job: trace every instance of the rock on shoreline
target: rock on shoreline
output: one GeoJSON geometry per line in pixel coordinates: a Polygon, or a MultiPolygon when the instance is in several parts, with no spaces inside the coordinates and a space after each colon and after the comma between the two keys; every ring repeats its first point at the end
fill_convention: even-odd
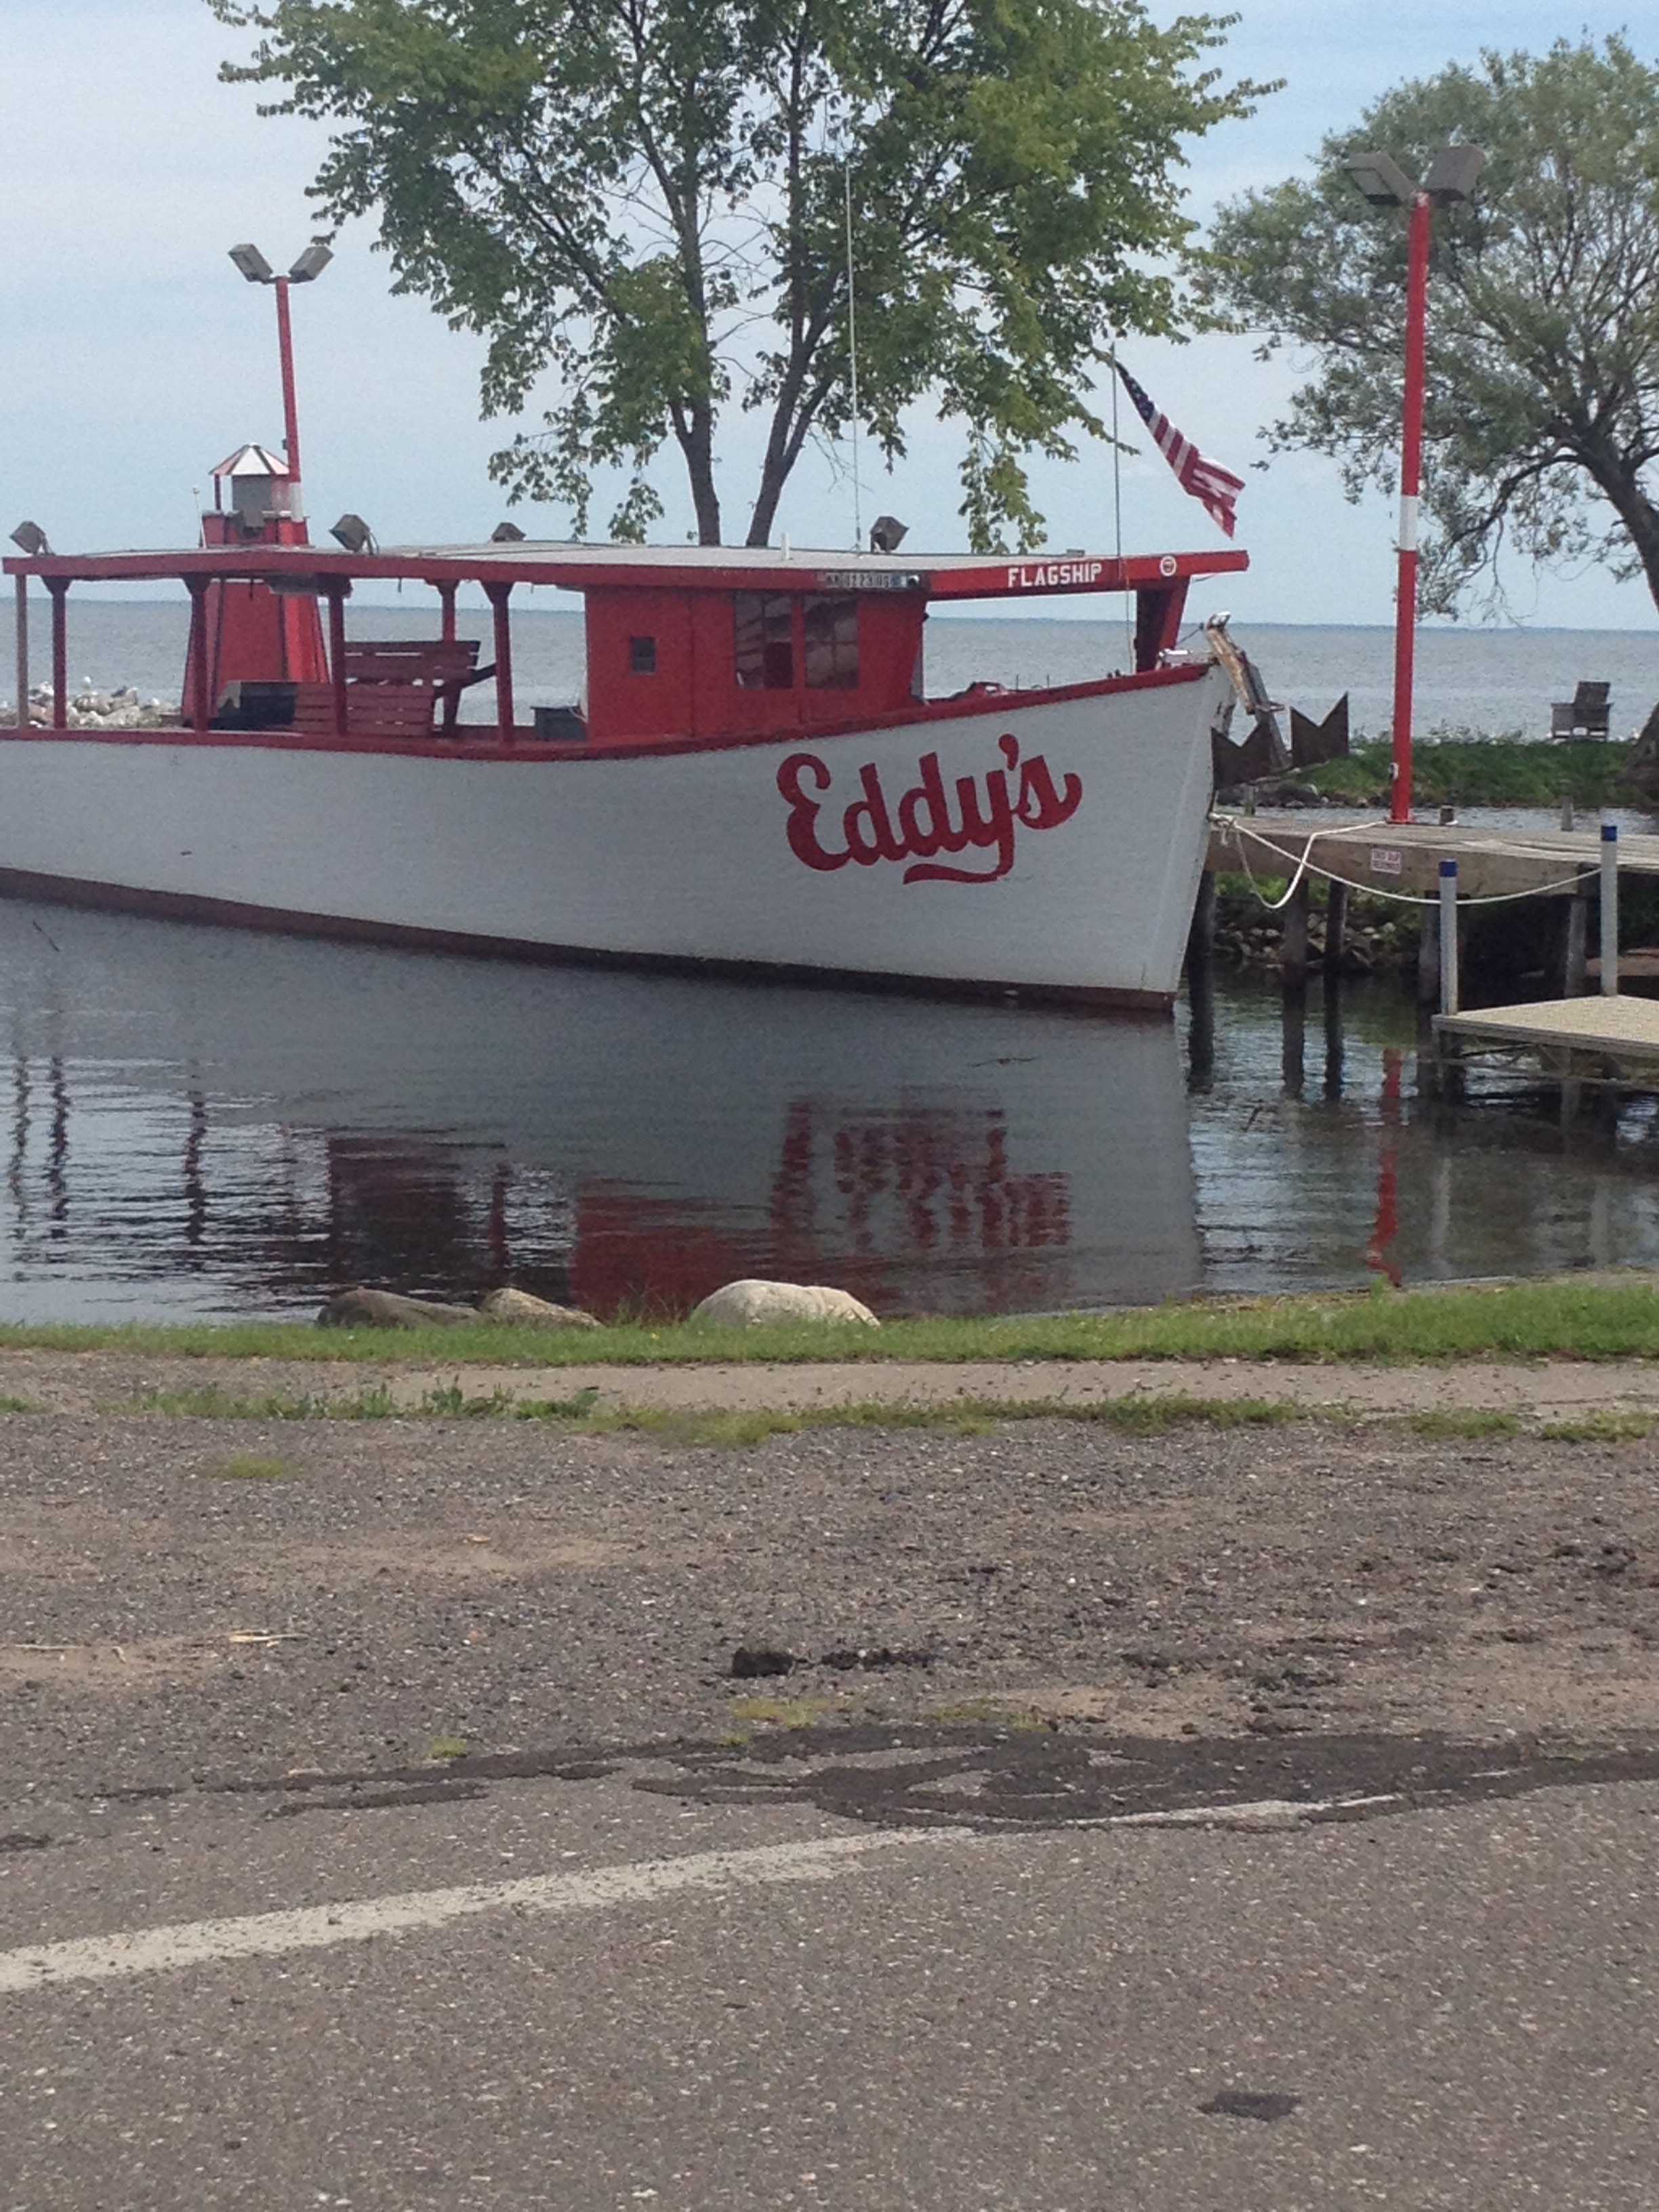
{"type": "MultiPolygon", "coordinates": [[[[182,709],[155,698],[142,700],[137,689],[130,685],[108,692],[95,688],[88,678],[66,703],[69,727],[111,730],[164,727],[177,725],[182,709]]],[[[52,696],[51,685],[41,684],[31,687],[27,701],[27,724],[45,728],[52,725],[52,696]]],[[[0,726],[18,726],[18,719],[15,702],[0,703],[0,726]]]]}

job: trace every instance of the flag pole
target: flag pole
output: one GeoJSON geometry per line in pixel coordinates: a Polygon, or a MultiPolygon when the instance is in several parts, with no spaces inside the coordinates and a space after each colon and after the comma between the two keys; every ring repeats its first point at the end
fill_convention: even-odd
{"type": "MultiPolygon", "coordinates": [[[[1120,380],[1114,336],[1109,352],[1112,398],[1111,422],[1115,536],[1114,553],[1121,572],[1123,553],[1121,477],[1121,447],[1119,428],[1120,380]]],[[[1128,594],[1123,594],[1123,613],[1127,668],[1132,671],[1134,665],[1133,626],[1128,594]]]]}

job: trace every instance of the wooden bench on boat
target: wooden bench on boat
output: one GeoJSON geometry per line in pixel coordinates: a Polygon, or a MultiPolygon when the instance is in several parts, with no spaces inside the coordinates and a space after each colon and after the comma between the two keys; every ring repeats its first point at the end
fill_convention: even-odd
{"type": "MultiPolygon", "coordinates": [[[[458,640],[380,640],[349,643],[344,648],[346,726],[349,732],[400,737],[433,735],[436,713],[442,708],[438,729],[446,738],[455,734],[462,691],[495,676],[495,664],[477,669],[478,641],[458,640]]],[[[296,684],[293,727],[311,734],[328,734],[336,729],[337,698],[332,684],[296,684]]]]}

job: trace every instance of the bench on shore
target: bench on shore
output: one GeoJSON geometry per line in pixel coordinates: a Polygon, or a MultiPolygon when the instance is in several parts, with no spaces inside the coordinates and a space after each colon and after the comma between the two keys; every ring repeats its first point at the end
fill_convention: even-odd
{"type": "Polygon", "coordinates": [[[1609,736],[1610,708],[1610,683],[1582,681],[1577,685],[1572,701],[1552,703],[1550,735],[1553,738],[1577,737],[1605,739],[1609,736]]]}
{"type": "MultiPolygon", "coordinates": [[[[455,734],[463,690],[495,676],[495,665],[477,668],[477,640],[380,640],[349,643],[344,649],[346,727],[349,732],[403,737],[432,735],[441,709],[437,730],[447,738],[455,734]]],[[[329,734],[336,728],[336,694],[332,684],[299,684],[295,686],[294,728],[312,734],[329,734]]]]}

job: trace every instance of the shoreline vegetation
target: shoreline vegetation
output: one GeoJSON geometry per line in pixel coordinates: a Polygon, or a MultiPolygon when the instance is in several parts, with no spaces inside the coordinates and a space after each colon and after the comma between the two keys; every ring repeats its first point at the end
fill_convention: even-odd
{"type": "Polygon", "coordinates": [[[881,1328],[801,1326],[724,1329],[636,1319],[572,1333],[481,1322],[465,1328],[323,1329],[306,1322],[143,1323],[118,1326],[0,1323],[0,1352],[130,1353],[162,1358],[408,1367],[617,1368],[685,1365],[940,1363],[1220,1359],[1244,1362],[1422,1364],[1480,1358],[1602,1361],[1659,1358],[1659,1277],[1634,1273],[1626,1278],[1564,1279],[1395,1291],[1387,1288],[1176,1304],[1101,1313],[896,1319],[881,1328]]]}
{"type": "MultiPolygon", "coordinates": [[[[1638,740],[1554,740],[1443,731],[1413,742],[1413,799],[1422,806],[1556,810],[1569,799],[1576,808],[1641,807],[1650,802],[1648,793],[1633,786],[1628,775],[1638,740]]],[[[1289,773],[1258,787],[1258,797],[1270,805],[1285,791],[1310,795],[1330,806],[1387,806],[1390,784],[1390,741],[1385,737],[1357,738],[1347,757],[1289,773]]]]}

